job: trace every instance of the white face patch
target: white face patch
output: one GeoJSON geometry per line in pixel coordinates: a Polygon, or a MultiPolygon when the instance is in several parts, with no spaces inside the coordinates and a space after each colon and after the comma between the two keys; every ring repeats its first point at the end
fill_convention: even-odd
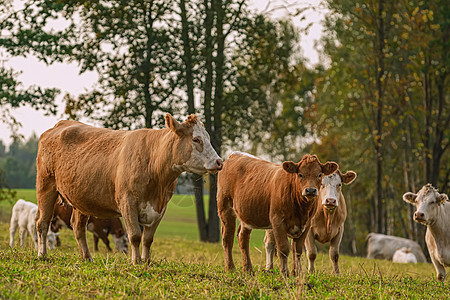
{"type": "Polygon", "coordinates": [[[184,171],[192,172],[199,174],[203,174],[210,170],[212,171],[217,170],[217,162],[220,158],[212,146],[210,140],[210,136],[200,122],[197,122],[193,128],[193,139],[197,138],[201,141],[203,150],[200,153],[198,145],[193,141],[191,157],[183,166],[184,171]]]}
{"type": "Polygon", "coordinates": [[[339,201],[342,183],[340,176],[336,173],[323,177],[322,184],[320,190],[320,194],[322,206],[327,204],[327,199],[334,200],[335,200],[336,208],[339,204],[339,201]]]}
{"type": "Polygon", "coordinates": [[[300,231],[300,229],[299,227],[295,225],[294,227],[289,229],[288,234],[293,238],[298,238],[302,235],[305,230],[304,226],[300,231]]]}
{"type": "Polygon", "coordinates": [[[155,211],[149,202],[148,202],[144,204],[146,205],[140,205],[139,215],[138,220],[139,218],[139,223],[144,226],[151,226],[162,218],[163,213],[161,214],[155,211]]]}

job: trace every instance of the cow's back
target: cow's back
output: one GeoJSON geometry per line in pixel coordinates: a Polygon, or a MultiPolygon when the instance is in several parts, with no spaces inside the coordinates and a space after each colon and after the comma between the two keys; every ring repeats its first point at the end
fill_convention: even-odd
{"type": "Polygon", "coordinates": [[[420,246],[417,242],[407,239],[399,237],[386,235],[382,234],[370,233],[367,237],[367,250],[369,258],[374,258],[392,260],[394,254],[397,249],[405,247],[407,248],[411,248],[411,253],[413,253],[417,259],[418,262],[426,262],[426,259],[420,246]]]}
{"type": "Polygon", "coordinates": [[[269,228],[270,224],[268,217],[272,199],[281,193],[282,186],[287,183],[280,180],[283,172],[281,166],[259,158],[241,154],[233,154],[225,162],[222,170],[218,176],[218,202],[222,199],[231,203],[235,212],[241,221],[256,228],[269,228]],[[246,216],[248,211],[252,211],[252,221],[246,216]]]}

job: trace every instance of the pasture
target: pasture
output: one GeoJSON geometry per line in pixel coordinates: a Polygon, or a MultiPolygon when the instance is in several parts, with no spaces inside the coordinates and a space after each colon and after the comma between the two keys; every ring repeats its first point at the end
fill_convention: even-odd
{"type": "MultiPolygon", "coordinates": [[[[106,252],[104,245],[100,243],[100,251],[93,254],[94,262],[89,263],[80,261],[78,250],[72,231],[66,229],[61,231],[62,247],[50,252],[46,261],[37,260],[37,252],[31,248],[30,238],[26,248],[9,249],[9,222],[4,219],[10,212],[10,203],[0,203],[2,218],[0,224],[0,298],[16,299],[41,298],[146,298],[193,298],[197,299],[222,298],[248,298],[279,299],[296,298],[317,299],[330,298],[334,299],[355,298],[382,299],[450,299],[449,278],[443,283],[436,282],[434,267],[430,264],[394,264],[390,262],[341,255],[340,262],[341,276],[331,275],[331,265],[327,253],[319,253],[316,263],[317,273],[304,275],[296,279],[292,278],[284,279],[278,271],[279,261],[275,261],[276,270],[272,272],[263,271],[265,260],[263,242],[264,231],[256,231],[252,234],[251,255],[256,275],[251,276],[241,272],[241,260],[239,248],[235,242],[234,249],[234,258],[238,271],[229,274],[224,271],[223,251],[220,244],[202,243],[198,241],[194,207],[190,197],[176,195],[169,204],[166,214],[157,231],[152,249],[152,262],[148,265],[131,266],[130,258],[123,254],[106,252]]],[[[18,196],[30,201],[34,200],[34,190],[18,190],[18,196]]],[[[92,250],[92,235],[88,232],[88,242],[92,250]]],[[[302,264],[305,271],[306,259],[303,255],[302,264]]]]}

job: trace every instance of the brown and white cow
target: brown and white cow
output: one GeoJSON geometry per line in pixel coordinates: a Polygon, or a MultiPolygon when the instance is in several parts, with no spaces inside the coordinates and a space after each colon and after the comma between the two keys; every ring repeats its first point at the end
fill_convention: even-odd
{"type": "Polygon", "coordinates": [[[150,249],[156,229],[165,212],[167,204],[173,194],[178,176],[184,171],[202,174],[207,172],[215,173],[222,168],[222,161],[211,145],[210,138],[203,125],[195,115],[190,115],[184,123],[177,122],[170,114],[165,114],[166,129],[143,129],[128,131],[92,127],[76,121],[60,121],[52,128],[43,133],[39,141],[37,160],[37,175],[36,190],[38,202],[37,227],[39,239],[38,257],[46,258],[46,234],[53,215],[54,205],[59,195],[74,207],[71,224],[83,259],[93,260],[86,242],[86,225],[90,216],[101,218],[115,218],[122,215],[131,245],[133,263],[142,263],[139,247],[142,239],[142,260],[150,261],[150,249]],[[144,227],[142,234],[140,224],[144,227]]]}
{"type": "Polygon", "coordinates": [[[287,260],[289,253],[289,244],[288,237],[293,238],[295,243],[294,266],[294,274],[301,271],[300,259],[306,236],[309,229],[311,219],[316,209],[318,194],[323,175],[328,175],[334,172],[339,166],[334,162],[320,163],[316,155],[305,155],[298,164],[287,160],[280,165],[242,153],[238,153],[230,155],[218,177],[218,190],[217,194],[218,210],[222,223],[223,246],[225,254],[225,270],[231,270],[235,268],[232,256],[236,215],[241,223],[238,239],[243,259],[243,268],[245,272],[253,273],[252,265],[249,254],[249,240],[252,229],[273,229],[276,246],[280,254],[281,266],[280,270],[283,275],[289,275],[287,260]]]}
{"type": "Polygon", "coordinates": [[[340,274],[338,262],[339,256],[339,249],[344,230],[344,225],[347,214],[346,203],[342,191],[342,184],[350,184],[356,179],[357,175],[354,171],[349,171],[343,174],[338,169],[336,172],[323,178],[321,187],[319,193],[318,206],[317,211],[312,220],[310,230],[306,239],[305,244],[309,265],[309,271],[314,273],[315,269],[314,263],[317,253],[317,249],[315,244],[315,240],[321,243],[330,243],[329,256],[333,266],[333,273],[340,274]]]}
{"type": "MultiPolygon", "coordinates": [[[[119,218],[99,219],[100,218],[90,217],[87,226],[88,231],[92,232],[94,237],[94,250],[98,252],[98,243],[100,238],[103,241],[108,251],[113,251],[109,245],[108,235],[111,234],[115,243],[117,251],[127,253],[129,241],[127,235],[119,218]]],[[[73,208],[65,202],[60,204],[56,204],[54,210],[54,216],[51,225],[51,230],[54,232],[58,232],[63,226],[72,229],[70,224],[73,208]]]]}
{"type": "Polygon", "coordinates": [[[414,214],[414,220],[417,222],[427,226],[425,239],[430,256],[437,273],[437,280],[444,281],[446,276],[445,267],[450,267],[450,203],[447,195],[439,192],[430,184],[426,184],[417,194],[410,192],[403,194],[403,200],[408,203],[416,206],[416,211],[414,214]]]}

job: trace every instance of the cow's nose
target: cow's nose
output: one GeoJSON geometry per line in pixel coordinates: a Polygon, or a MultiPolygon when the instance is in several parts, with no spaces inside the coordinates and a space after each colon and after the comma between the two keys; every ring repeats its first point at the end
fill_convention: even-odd
{"type": "Polygon", "coordinates": [[[315,188],[313,188],[309,187],[311,188],[306,188],[306,193],[308,196],[312,195],[316,195],[317,191],[317,189],[315,188]]]}
{"type": "Polygon", "coordinates": [[[332,206],[336,206],[336,199],[331,198],[327,198],[326,201],[326,205],[332,206]]]}
{"type": "Polygon", "coordinates": [[[417,219],[423,219],[425,215],[423,214],[425,213],[419,212],[415,212],[414,214],[414,218],[417,219]]]}
{"type": "Polygon", "coordinates": [[[221,159],[217,159],[216,162],[217,170],[222,170],[223,166],[223,161],[221,159]]]}

